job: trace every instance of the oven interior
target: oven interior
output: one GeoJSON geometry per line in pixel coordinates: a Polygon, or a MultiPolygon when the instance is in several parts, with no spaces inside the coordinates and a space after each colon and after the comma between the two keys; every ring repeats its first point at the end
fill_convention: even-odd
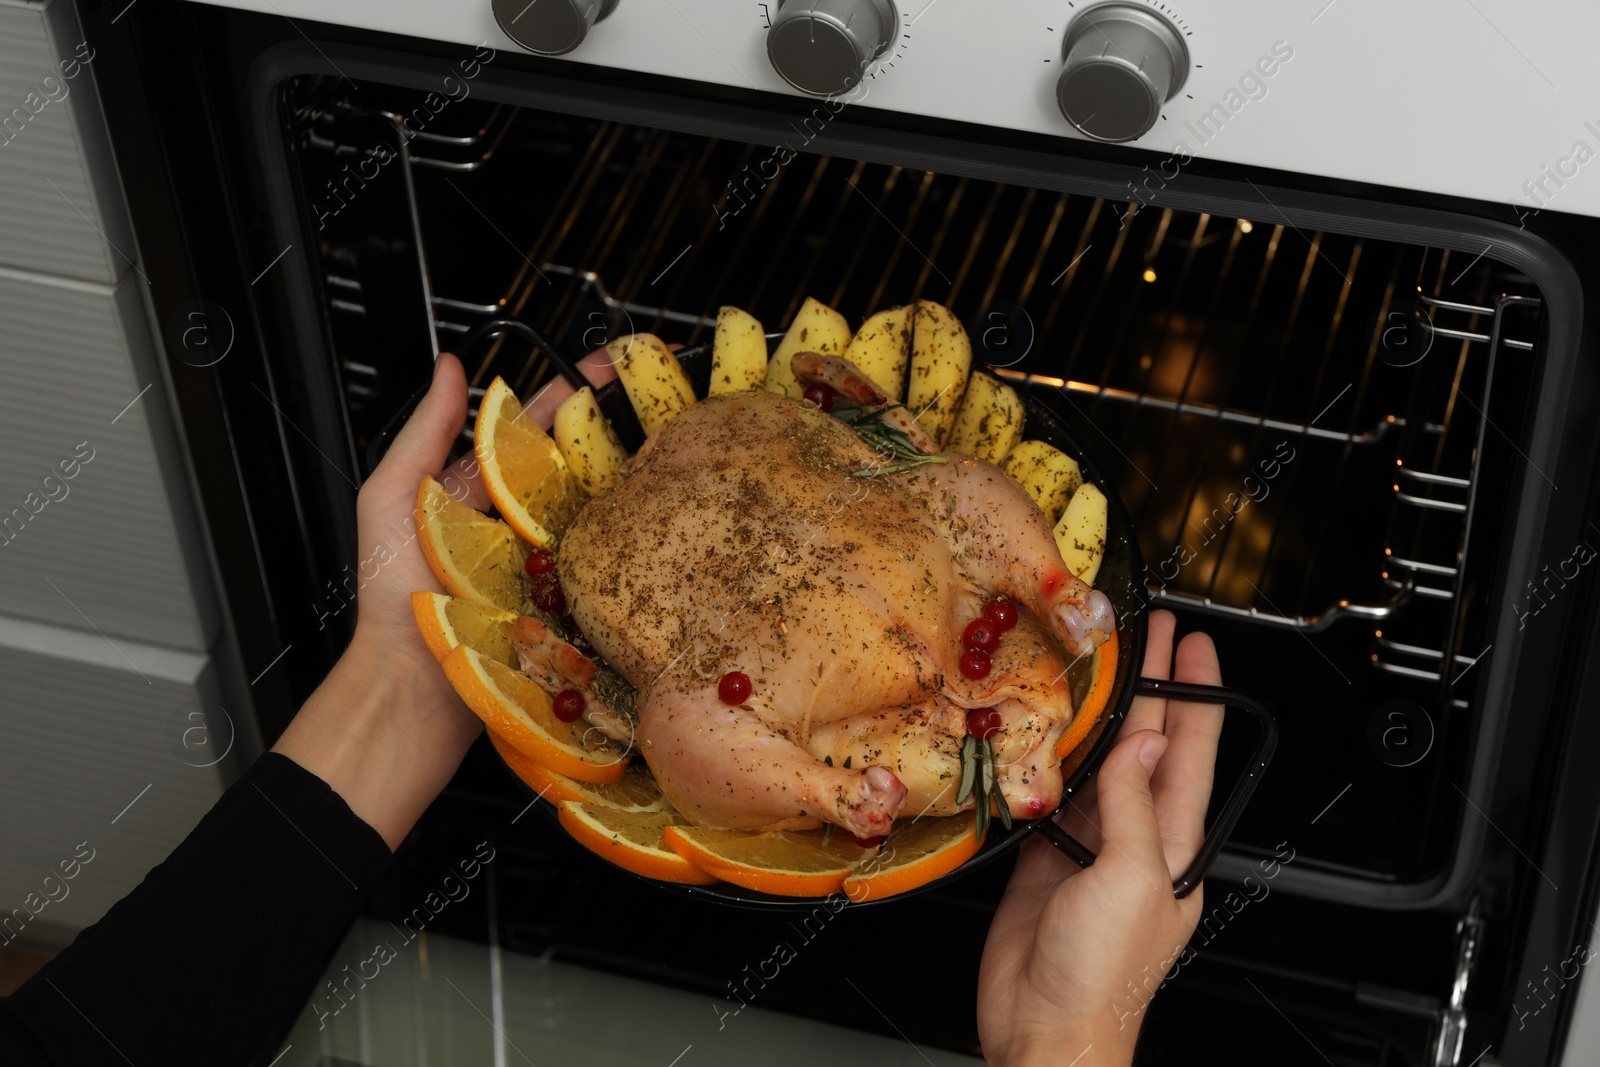
{"type": "MultiPolygon", "coordinates": [[[[1528,278],[1487,256],[1288,225],[1267,201],[1253,218],[1222,217],[805,153],[777,166],[770,147],[522,108],[474,96],[430,113],[420,91],[307,75],[285,83],[280,108],[306,228],[318,237],[318,285],[353,455],[358,457],[427,379],[430,360],[494,317],[520,318],[576,357],[625,332],[648,331],[684,345],[709,340],[718,306],[732,303],[780,330],[808,294],[859,322],[872,311],[924,297],[946,303],[967,323],[977,359],[1056,409],[1110,475],[1139,527],[1147,594],[1217,640],[1227,682],[1270,702],[1280,714],[1281,749],[1228,847],[1235,862],[1268,859],[1290,844],[1294,870],[1317,872],[1324,909],[1304,918],[1325,925],[1331,908],[1380,941],[1390,935],[1428,949],[1359,968],[1334,945],[1277,952],[1272,924],[1246,913],[1196,966],[1208,975],[1155,1007],[1181,1031],[1225,1001],[1243,1019],[1272,1016],[1246,983],[1263,959],[1294,980],[1294,1016],[1338,1063],[1417,1062],[1452,977],[1459,932],[1453,919],[1367,910],[1383,887],[1428,884],[1461,860],[1459,834],[1489,622],[1483,602],[1499,535],[1492,465],[1517,442],[1540,328],[1540,294],[1528,278]],[[1371,1010],[1363,1030],[1347,1026],[1351,1002],[1371,1010]]],[[[547,894],[581,893],[591,907],[689,908],[590,862],[530,812],[509,848],[494,936],[507,946],[544,951],[726,995],[713,975],[738,974],[744,937],[757,944],[780,919],[743,912],[714,920],[741,935],[697,945],[688,964],[680,934],[588,931],[574,939],[535,903],[547,894]]],[[[975,959],[1003,870],[866,918],[840,917],[860,935],[928,939],[928,925],[970,915],[956,950],[975,959]]],[[[547,360],[515,337],[499,336],[463,350],[476,399],[496,374],[525,396],[553,374],[547,360]]],[[[455,787],[457,826],[522,803],[490,756],[477,751],[455,787]]],[[[919,1040],[970,1047],[969,1023],[927,1020],[919,1040]]],[[[1251,740],[1247,729],[1226,734],[1218,782],[1238,772],[1251,740]]],[[[860,1004],[830,1008],[842,1022],[882,1028],[860,1004]]],[[[971,1003],[966,973],[951,978],[950,1003],[971,1003]]],[[[829,953],[807,962],[820,989],[829,953]]]]}

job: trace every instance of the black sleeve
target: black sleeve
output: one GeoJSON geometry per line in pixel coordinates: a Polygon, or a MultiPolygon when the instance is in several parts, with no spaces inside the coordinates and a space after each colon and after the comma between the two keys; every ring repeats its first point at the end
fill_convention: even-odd
{"type": "Polygon", "coordinates": [[[320,779],[282,755],[268,753],[228,790],[185,841],[134,890],[0,1006],[0,1059],[9,1064],[73,1065],[105,1063],[243,1065],[275,1053],[369,888],[376,883],[392,856],[381,837],[320,779]]]}

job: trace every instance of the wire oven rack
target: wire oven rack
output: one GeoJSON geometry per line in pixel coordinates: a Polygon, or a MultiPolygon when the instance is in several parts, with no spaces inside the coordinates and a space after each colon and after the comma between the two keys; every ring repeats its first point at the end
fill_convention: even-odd
{"type": "MultiPolygon", "coordinates": [[[[616,334],[647,330],[690,345],[704,339],[722,302],[747,307],[776,328],[811,294],[858,321],[873,309],[926,297],[956,308],[993,373],[1052,396],[1129,464],[1124,491],[1151,561],[1192,554],[1177,581],[1150,573],[1150,595],[1201,612],[1314,633],[1344,619],[1372,624],[1377,669],[1441,685],[1471,660],[1453,647],[1494,363],[1503,351],[1528,352],[1539,306],[1517,277],[1487,258],[1461,266],[1452,253],[1267,223],[1152,208],[835,158],[802,156],[763,180],[762,148],[603,122],[586,122],[488,104],[461,115],[462,129],[398,139],[412,173],[406,189],[436,345],[443,348],[492,317],[520,317],[581,352],[616,334]],[[1245,492],[1276,441],[1300,461],[1278,464],[1277,505],[1245,492]],[[507,218],[505,187],[536,170],[539,209],[507,218]],[[446,226],[427,209],[440,201],[457,209],[446,226]],[[487,258],[470,276],[459,264],[487,258]]],[[[525,392],[552,374],[544,359],[501,337],[471,371],[475,395],[497,373],[525,392]]],[[[329,305],[338,315],[365,316],[364,281],[342,261],[325,256],[329,305]]],[[[381,372],[380,359],[349,351],[341,354],[348,396],[358,404],[381,372]]],[[[333,140],[323,146],[336,154],[360,150],[333,140]]]]}

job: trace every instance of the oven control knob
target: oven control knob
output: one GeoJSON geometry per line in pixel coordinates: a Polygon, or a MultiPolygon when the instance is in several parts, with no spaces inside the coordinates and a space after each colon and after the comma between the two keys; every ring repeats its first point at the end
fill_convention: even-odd
{"type": "Polygon", "coordinates": [[[897,31],[897,13],[892,0],[780,0],[767,37],[767,51],[774,68],[792,87],[820,97],[848,92],[860,82],[868,66],[891,46],[897,31]]]}
{"type": "Polygon", "coordinates": [[[572,51],[581,43],[592,25],[608,16],[617,6],[618,0],[492,0],[493,15],[504,33],[524,49],[539,55],[559,55],[572,51]]]}
{"type": "Polygon", "coordinates": [[[1168,19],[1140,4],[1112,1],[1084,9],[1067,27],[1063,49],[1064,67],[1057,84],[1057,101],[1068,122],[1091,139],[1106,142],[1131,142],[1146,133],[1158,119],[1162,105],[1180,89],[1188,74],[1189,56],[1181,34],[1168,19]]]}

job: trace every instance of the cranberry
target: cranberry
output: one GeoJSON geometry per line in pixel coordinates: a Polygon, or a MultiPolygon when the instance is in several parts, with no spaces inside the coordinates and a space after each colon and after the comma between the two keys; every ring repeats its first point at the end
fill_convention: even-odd
{"type": "Polygon", "coordinates": [[[1001,629],[989,618],[979,618],[970,622],[965,629],[963,636],[964,646],[969,649],[977,649],[990,653],[995,651],[999,643],[1001,629]]]}
{"type": "Polygon", "coordinates": [[[959,668],[962,675],[970,679],[980,679],[988,676],[991,668],[991,662],[988,653],[980,649],[969,649],[960,657],[959,668]]]}
{"type": "Polygon", "coordinates": [[[723,702],[729,705],[740,705],[750,696],[752,689],[751,679],[745,673],[738,671],[732,671],[724,675],[718,684],[718,695],[723,702]]]}
{"type": "Polygon", "coordinates": [[[969,711],[967,717],[967,728],[969,734],[981,740],[986,739],[998,731],[1002,724],[1000,713],[994,708],[978,708],[969,711]]]}
{"type": "Polygon", "coordinates": [[[855,836],[854,840],[857,845],[864,849],[877,847],[884,839],[884,835],[876,835],[868,837],[855,836]]]}
{"type": "Polygon", "coordinates": [[[566,614],[567,606],[565,596],[559,584],[553,575],[545,574],[535,581],[531,594],[532,603],[540,610],[551,615],[560,616],[566,614]]]}
{"type": "Polygon", "coordinates": [[[536,549],[529,554],[525,562],[525,570],[530,577],[537,578],[550,572],[555,567],[555,561],[552,553],[544,549],[536,549]]]}
{"type": "Polygon", "coordinates": [[[834,405],[834,395],[832,390],[824,384],[816,383],[806,387],[803,393],[803,398],[817,406],[824,412],[831,412],[834,405]]]}
{"type": "Polygon", "coordinates": [[[564,722],[573,722],[579,719],[583,713],[586,701],[582,692],[574,689],[569,689],[561,692],[554,698],[553,709],[557,718],[564,722]]]}
{"type": "Polygon", "coordinates": [[[994,624],[1000,632],[1008,631],[1016,625],[1018,616],[1016,605],[1006,597],[998,597],[989,601],[983,608],[983,616],[994,624]]]}

